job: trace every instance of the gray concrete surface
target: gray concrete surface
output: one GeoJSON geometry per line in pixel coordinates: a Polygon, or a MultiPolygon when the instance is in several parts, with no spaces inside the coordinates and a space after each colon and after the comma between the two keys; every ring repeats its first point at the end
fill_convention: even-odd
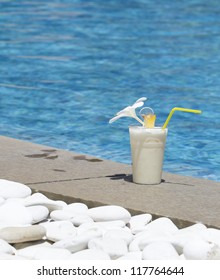
{"type": "Polygon", "coordinates": [[[180,227],[188,225],[196,222],[200,222],[212,227],[220,228],[220,183],[212,181],[177,175],[163,172],[163,182],[159,185],[137,185],[132,182],[131,169],[129,165],[117,163],[107,160],[98,159],[94,157],[75,153],[6,137],[0,135],[0,178],[20,182],[28,185],[35,191],[39,191],[54,199],[63,199],[68,202],[77,201],[81,201],[86,203],[90,207],[98,205],[113,204],[120,205],[130,210],[133,214],[138,213],[151,213],[154,217],[163,216],[170,217],[180,227]]]}

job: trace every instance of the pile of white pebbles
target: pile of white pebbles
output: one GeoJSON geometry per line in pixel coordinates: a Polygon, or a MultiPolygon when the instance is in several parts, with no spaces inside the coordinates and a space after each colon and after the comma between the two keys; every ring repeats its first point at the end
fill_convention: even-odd
{"type": "Polygon", "coordinates": [[[80,203],[75,203],[67,204],[63,201],[58,201],[52,200],[40,193],[32,193],[31,189],[27,186],[16,182],[5,180],[0,180],[0,259],[5,260],[15,260],[19,259],[38,260],[52,260],[57,259],[64,260],[68,259],[83,260],[154,260],[191,259],[201,260],[210,259],[220,259],[220,230],[212,228],[207,228],[204,224],[198,223],[183,229],[178,229],[176,225],[169,219],[164,217],[153,220],[150,214],[143,214],[132,216],[125,208],[114,205],[101,206],[88,209],[87,205],[80,203]]]}

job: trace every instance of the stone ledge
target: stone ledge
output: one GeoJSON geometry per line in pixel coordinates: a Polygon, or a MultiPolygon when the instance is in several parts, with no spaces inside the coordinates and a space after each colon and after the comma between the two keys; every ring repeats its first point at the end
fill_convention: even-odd
{"type": "Polygon", "coordinates": [[[131,182],[131,167],[128,165],[100,159],[90,156],[75,153],[6,137],[0,135],[0,178],[20,182],[28,185],[35,191],[39,191],[45,193],[51,198],[62,199],[70,202],[75,201],[85,202],[90,207],[99,205],[112,204],[120,205],[128,209],[133,213],[151,213],[154,217],[165,216],[171,218],[180,228],[196,222],[201,222],[212,227],[220,228],[220,219],[218,213],[220,206],[220,183],[212,181],[177,175],[163,172],[163,182],[159,185],[138,185],[131,182]]]}

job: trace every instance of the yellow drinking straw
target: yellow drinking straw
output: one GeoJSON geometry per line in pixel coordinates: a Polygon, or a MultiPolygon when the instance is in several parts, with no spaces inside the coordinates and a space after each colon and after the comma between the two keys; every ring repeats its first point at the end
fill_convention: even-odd
{"type": "Polygon", "coordinates": [[[171,118],[175,111],[189,112],[190,113],[200,114],[203,112],[200,110],[188,109],[186,108],[174,107],[170,112],[162,128],[163,129],[165,129],[167,126],[171,118]]]}

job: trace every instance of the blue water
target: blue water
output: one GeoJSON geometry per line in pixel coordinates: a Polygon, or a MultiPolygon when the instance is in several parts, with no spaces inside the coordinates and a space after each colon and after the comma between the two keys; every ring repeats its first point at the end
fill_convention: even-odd
{"type": "Polygon", "coordinates": [[[220,105],[219,95],[220,87],[220,6],[217,0],[178,1],[150,0],[117,0],[103,1],[63,0],[51,1],[47,0],[29,1],[20,1],[0,1],[0,134],[60,148],[89,154],[119,162],[130,163],[130,155],[128,125],[137,123],[131,119],[123,118],[109,126],[108,121],[115,113],[143,96],[149,97],[145,105],[152,107],[157,115],[157,125],[162,125],[171,109],[176,106],[203,110],[202,116],[184,113],[175,113],[170,123],[165,155],[164,170],[175,173],[210,179],[220,181],[220,123],[219,119],[220,105]]]}

